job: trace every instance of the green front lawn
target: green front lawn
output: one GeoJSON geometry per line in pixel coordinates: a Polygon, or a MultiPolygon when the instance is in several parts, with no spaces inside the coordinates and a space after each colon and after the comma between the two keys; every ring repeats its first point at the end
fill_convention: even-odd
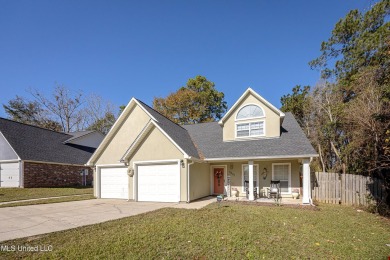
{"type": "Polygon", "coordinates": [[[93,188],[85,188],[82,187],[78,188],[0,188],[0,202],[6,202],[10,201],[23,200],[41,198],[53,197],[64,196],[76,195],[87,194],[93,194],[93,188]]]}
{"type": "Polygon", "coordinates": [[[293,258],[330,259],[340,258],[349,259],[386,259],[390,254],[390,248],[385,244],[390,244],[390,227],[389,220],[364,212],[357,212],[355,208],[336,205],[321,205],[319,211],[282,207],[257,206],[223,202],[220,208],[215,203],[201,210],[191,210],[167,208],[136,216],[61,232],[41,236],[4,242],[0,244],[19,246],[52,246],[53,252],[0,252],[4,257],[17,258],[45,258],[68,259],[100,258],[109,259],[216,259],[259,259],[268,258],[289,259],[293,258]]]}

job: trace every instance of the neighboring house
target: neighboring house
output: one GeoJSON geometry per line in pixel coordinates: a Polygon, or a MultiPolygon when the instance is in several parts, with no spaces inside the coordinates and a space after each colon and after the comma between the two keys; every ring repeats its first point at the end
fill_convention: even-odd
{"type": "Polygon", "coordinates": [[[255,92],[249,88],[236,102],[219,122],[215,122],[181,126],[177,125],[134,97],[129,103],[87,164],[95,167],[95,195],[99,198],[120,198],[139,201],[178,202],[189,202],[210,195],[223,193],[229,196],[235,187],[241,196],[248,196],[248,200],[254,200],[256,195],[253,191],[247,194],[246,190],[252,191],[257,190],[258,196],[262,197],[267,196],[267,189],[270,185],[271,180],[280,180],[282,196],[290,196],[293,188],[303,188],[302,203],[309,203],[311,199],[310,192],[310,171],[309,164],[312,157],[318,156],[291,113],[283,113],[255,92]]]}
{"type": "Polygon", "coordinates": [[[92,184],[93,176],[91,168],[84,166],[105,136],[100,133],[95,131],[84,131],[71,133],[67,134],[53,131],[38,127],[25,124],[2,118],[0,118],[0,187],[26,187],[24,188],[40,187],[86,186],[92,184]]]}

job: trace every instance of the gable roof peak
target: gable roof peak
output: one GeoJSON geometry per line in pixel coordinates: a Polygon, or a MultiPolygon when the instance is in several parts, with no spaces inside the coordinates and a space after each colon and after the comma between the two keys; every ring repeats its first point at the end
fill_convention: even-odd
{"type": "Polygon", "coordinates": [[[120,127],[121,123],[125,120],[127,116],[133,107],[137,105],[139,107],[146,113],[157,128],[158,128],[170,138],[174,141],[175,144],[189,156],[199,157],[198,153],[194,146],[186,129],[172,121],[140,100],[133,97],[129,102],[123,111],[117,119],[112,127],[86,165],[93,165],[98,157],[103,151],[110,141],[114,136],[116,132],[120,127]]]}
{"type": "Polygon", "coordinates": [[[247,89],[234,104],[227,112],[219,121],[218,123],[222,126],[224,122],[232,112],[233,111],[234,111],[241,102],[241,101],[245,99],[248,94],[252,94],[254,96],[262,102],[272,110],[278,114],[282,118],[286,117],[285,116],[285,114],[269,102],[255,91],[250,87],[247,88],[247,89]]]}

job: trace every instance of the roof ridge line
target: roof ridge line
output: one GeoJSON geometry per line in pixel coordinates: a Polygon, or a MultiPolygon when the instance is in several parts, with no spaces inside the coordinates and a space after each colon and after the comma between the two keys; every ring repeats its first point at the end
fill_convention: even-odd
{"type": "Polygon", "coordinates": [[[73,136],[70,134],[68,134],[72,136],[72,137],[69,138],[62,143],[67,144],[71,142],[69,141],[73,141],[77,139],[82,138],[96,132],[99,132],[96,130],[86,130],[84,131],[77,131],[80,132],[88,132],[88,133],[77,136],[73,136]]]}
{"type": "Polygon", "coordinates": [[[218,121],[212,121],[210,122],[205,122],[190,124],[185,124],[182,126],[193,126],[207,124],[218,123],[218,121]]]}
{"type": "Polygon", "coordinates": [[[66,133],[53,130],[38,126],[26,123],[24,123],[13,120],[6,118],[0,117],[0,119],[6,120],[11,122],[14,123],[15,123],[31,127],[33,127],[44,130],[50,131],[56,133],[72,136],[70,133],[66,133]]]}

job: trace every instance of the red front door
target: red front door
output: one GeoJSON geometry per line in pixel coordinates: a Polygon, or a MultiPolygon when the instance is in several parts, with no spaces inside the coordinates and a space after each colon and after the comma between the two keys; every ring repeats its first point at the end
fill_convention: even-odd
{"type": "Polygon", "coordinates": [[[224,194],[224,168],[214,168],[214,193],[217,194],[224,194]]]}

